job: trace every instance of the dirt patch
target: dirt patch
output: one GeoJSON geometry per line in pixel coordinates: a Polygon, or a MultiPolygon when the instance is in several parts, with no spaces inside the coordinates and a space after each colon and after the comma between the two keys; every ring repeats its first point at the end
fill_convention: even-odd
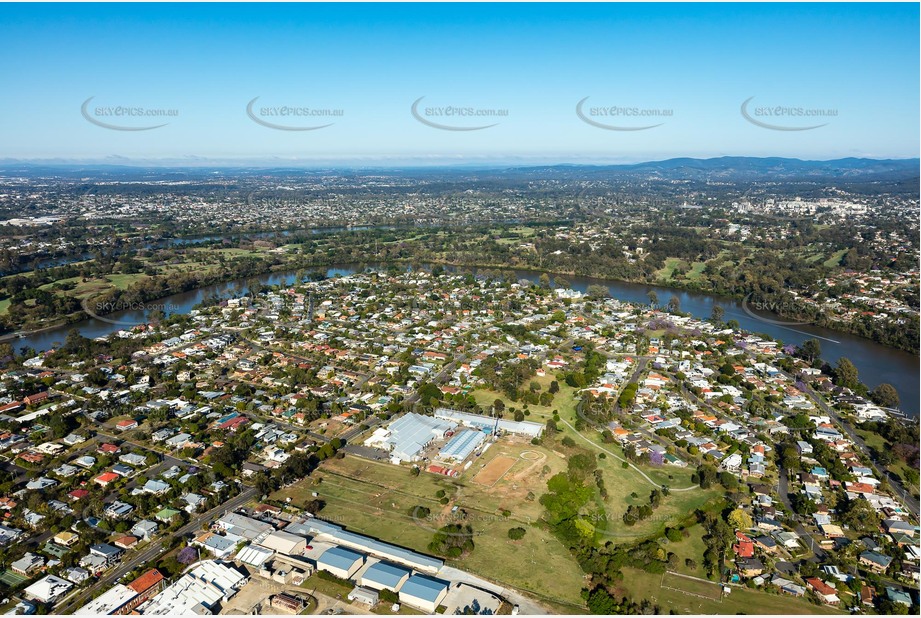
{"type": "Polygon", "coordinates": [[[472,480],[479,484],[487,486],[492,486],[514,466],[518,459],[506,456],[497,456],[480,470],[472,480]]]}

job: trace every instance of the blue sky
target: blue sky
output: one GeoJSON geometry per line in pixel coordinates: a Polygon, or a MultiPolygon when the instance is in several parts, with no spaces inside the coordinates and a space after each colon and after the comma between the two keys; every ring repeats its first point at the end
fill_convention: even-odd
{"type": "Polygon", "coordinates": [[[0,158],[162,161],[207,161],[332,163],[625,162],[683,156],[787,156],[817,159],[845,157],[917,157],[919,153],[919,6],[908,4],[558,4],[174,5],[0,5],[1,78],[6,96],[0,98],[0,158]],[[179,112],[168,118],[104,116],[105,109],[119,106],[179,112]],[[272,107],[342,111],[337,117],[269,116],[272,107]],[[434,115],[446,106],[508,114],[484,118],[434,115]],[[247,115],[247,104],[257,96],[253,116],[288,128],[334,124],[312,131],[277,130],[257,123],[247,115]],[[497,123],[482,130],[443,130],[424,123],[411,114],[411,105],[422,96],[416,115],[443,126],[461,129],[497,123]],[[612,107],[654,111],[659,116],[598,115],[612,107]],[[585,98],[582,117],[622,129],[660,124],[645,130],[606,130],[577,116],[576,105],[585,98]],[[146,131],[111,130],[90,120],[125,128],[168,124],[146,131]],[[748,116],[776,128],[759,126],[742,116],[741,104],[750,98],[748,116]],[[779,130],[819,125],[812,130],[779,130]]]}

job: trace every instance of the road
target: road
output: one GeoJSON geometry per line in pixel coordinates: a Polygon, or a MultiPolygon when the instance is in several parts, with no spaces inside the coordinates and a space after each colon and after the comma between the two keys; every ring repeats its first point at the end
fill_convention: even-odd
{"type": "MultiPolygon", "coordinates": [[[[93,594],[105,590],[119,581],[123,576],[136,568],[154,560],[165,552],[162,539],[155,538],[148,546],[138,553],[131,555],[112,570],[103,575],[98,581],[73,597],[61,607],[55,607],[54,614],[69,614],[88,602],[93,594]]],[[[173,537],[179,537],[200,530],[202,524],[225,512],[234,510],[254,498],[258,491],[252,487],[248,487],[237,496],[218,506],[204,513],[195,516],[184,526],[172,534],[173,537]]]]}
{"type": "Polygon", "coordinates": [[[781,501],[793,517],[797,518],[794,530],[803,540],[808,540],[810,544],[813,554],[809,561],[815,563],[823,563],[827,558],[827,553],[820,547],[816,544],[815,539],[806,529],[799,520],[794,510],[789,495],[789,491],[788,472],[785,468],[779,467],[778,495],[781,501]]]}

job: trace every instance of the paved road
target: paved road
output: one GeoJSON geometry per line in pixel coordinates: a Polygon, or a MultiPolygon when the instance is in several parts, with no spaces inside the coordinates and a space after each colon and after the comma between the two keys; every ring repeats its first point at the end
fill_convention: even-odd
{"type": "MultiPolygon", "coordinates": [[[[798,520],[793,529],[802,539],[810,544],[813,554],[809,561],[815,563],[819,563],[824,562],[827,558],[827,553],[816,543],[814,538],[798,520]]],[[[779,470],[778,493],[781,501],[790,512],[792,517],[797,517],[793,509],[789,494],[788,471],[780,466],[779,470]]]]}
{"type": "MultiPolygon", "coordinates": [[[[126,574],[136,568],[154,560],[164,553],[162,538],[155,538],[149,545],[140,552],[133,555],[129,554],[127,559],[120,563],[118,567],[102,576],[97,582],[73,597],[62,606],[54,609],[55,614],[67,614],[71,613],[86,603],[94,593],[104,591],[116,583],[126,574]]],[[[234,510],[255,497],[257,492],[254,487],[248,487],[237,496],[207,512],[195,516],[184,526],[171,535],[175,537],[180,537],[199,530],[202,524],[225,512],[234,510]]]]}

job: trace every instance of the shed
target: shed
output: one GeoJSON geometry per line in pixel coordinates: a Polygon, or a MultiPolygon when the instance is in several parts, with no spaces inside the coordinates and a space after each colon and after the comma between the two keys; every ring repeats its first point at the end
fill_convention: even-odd
{"type": "Polygon", "coordinates": [[[339,546],[335,546],[325,551],[317,560],[317,569],[329,572],[338,577],[345,579],[351,578],[363,564],[365,557],[361,554],[339,546]]]}
{"type": "Polygon", "coordinates": [[[361,578],[361,586],[377,590],[388,589],[394,592],[398,591],[411,575],[411,570],[386,562],[380,561],[370,566],[364,573],[361,578]]]}
{"type": "Polygon", "coordinates": [[[422,575],[414,575],[407,580],[400,589],[399,595],[400,601],[421,609],[429,614],[434,613],[447,594],[449,585],[447,581],[422,575]]]}

